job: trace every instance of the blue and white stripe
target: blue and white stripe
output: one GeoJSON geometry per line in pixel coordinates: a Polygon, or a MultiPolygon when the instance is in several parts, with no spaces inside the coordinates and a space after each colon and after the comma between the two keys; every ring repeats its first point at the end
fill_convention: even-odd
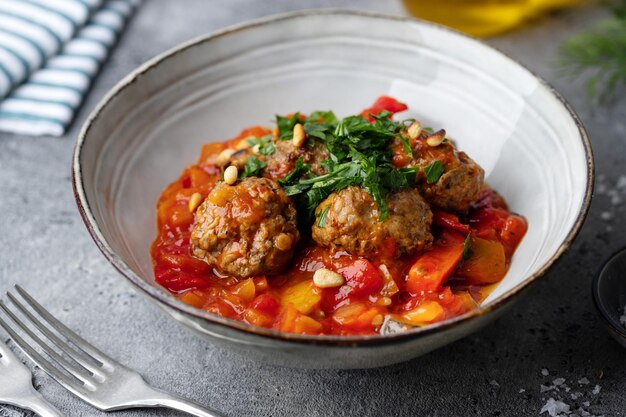
{"type": "Polygon", "coordinates": [[[33,135],[62,135],[71,121],[92,81],[133,11],[141,0],[0,0],[0,98],[6,96],[0,103],[0,130],[33,135]]]}

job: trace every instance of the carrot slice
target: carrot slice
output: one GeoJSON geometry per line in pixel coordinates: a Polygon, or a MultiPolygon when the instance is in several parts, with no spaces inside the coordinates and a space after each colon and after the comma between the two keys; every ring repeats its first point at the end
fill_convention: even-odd
{"type": "Polygon", "coordinates": [[[465,238],[462,234],[444,231],[440,238],[437,240],[432,248],[420,256],[412,266],[409,272],[407,282],[407,290],[412,295],[417,295],[424,292],[430,292],[439,290],[447,279],[454,271],[462,259],[464,242],[465,238]]]}

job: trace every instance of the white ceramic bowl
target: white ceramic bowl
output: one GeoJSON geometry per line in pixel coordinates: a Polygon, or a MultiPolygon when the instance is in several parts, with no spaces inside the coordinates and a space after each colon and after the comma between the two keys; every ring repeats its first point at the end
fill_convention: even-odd
{"type": "Polygon", "coordinates": [[[213,340],[266,361],[289,366],[346,368],[379,366],[410,359],[468,334],[496,317],[567,250],[585,218],[592,194],[593,162],[590,145],[580,121],[559,95],[518,63],[480,42],[440,26],[416,20],[349,11],[327,10],[291,13],[263,19],[198,38],[154,58],[124,78],[100,103],[83,127],[76,146],[73,169],[76,198],[86,224],[101,250],[119,271],[174,318],[213,340]],[[202,143],[230,138],[246,126],[270,123],[275,114],[333,108],[340,116],[356,113],[385,93],[410,105],[410,113],[432,127],[445,129],[468,154],[485,168],[487,181],[506,198],[512,209],[528,218],[529,230],[513,259],[508,274],[480,308],[457,318],[399,335],[359,337],[313,336],[285,334],[226,319],[183,304],[154,283],[149,248],[156,234],[155,203],[162,190],[179,175],[183,168],[197,159],[202,143]]]}

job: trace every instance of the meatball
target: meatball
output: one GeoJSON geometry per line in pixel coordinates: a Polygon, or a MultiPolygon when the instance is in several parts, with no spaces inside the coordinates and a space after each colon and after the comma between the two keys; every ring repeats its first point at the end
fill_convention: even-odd
{"type": "Polygon", "coordinates": [[[375,253],[397,257],[417,252],[429,247],[432,243],[433,237],[430,230],[432,219],[432,213],[428,205],[416,189],[410,189],[387,195],[389,218],[383,221],[379,220],[380,209],[369,193],[359,186],[351,186],[329,195],[316,209],[317,220],[312,228],[312,237],[318,244],[340,250],[346,250],[355,255],[371,255],[375,253]]]}
{"type": "Polygon", "coordinates": [[[294,204],[275,181],[265,178],[250,177],[242,179],[233,185],[228,185],[224,182],[218,183],[198,209],[196,213],[196,222],[191,233],[192,253],[197,257],[204,260],[223,273],[242,278],[259,275],[270,275],[280,273],[291,259],[296,245],[300,237],[296,222],[296,210],[294,204]]]}
{"type": "Polygon", "coordinates": [[[301,157],[303,162],[310,165],[310,171],[317,175],[322,175],[328,172],[321,164],[330,154],[325,144],[319,140],[312,138],[307,139],[302,147],[296,147],[291,140],[279,140],[274,137],[273,142],[275,150],[272,154],[264,155],[256,153],[252,147],[235,150],[229,150],[227,156],[218,161],[218,165],[222,166],[233,165],[237,167],[239,171],[243,171],[249,157],[253,155],[265,162],[267,165],[263,172],[265,177],[275,180],[283,178],[295,168],[297,159],[301,157]]]}
{"type": "Polygon", "coordinates": [[[265,169],[265,175],[270,178],[275,179],[283,178],[295,168],[296,161],[301,157],[305,164],[309,164],[313,173],[317,175],[327,174],[327,170],[320,164],[325,160],[329,158],[329,152],[325,144],[321,141],[310,136],[301,147],[296,147],[291,140],[276,140],[274,144],[275,148],[275,153],[265,156],[265,161],[268,165],[265,169]]]}
{"type": "MultiPolygon", "coordinates": [[[[411,141],[412,155],[407,156],[398,138],[392,146],[394,153],[394,163],[400,166],[420,168],[418,175],[418,188],[425,199],[435,208],[439,208],[448,211],[463,213],[469,209],[470,204],[477,199],[484,185],[484,170],[465,153],[457,151],[451,141],[443,142],[437,146],[430,146],[427,142],[428,134],[424,133],[418,138],[411,141]],[[424,169],[436,161],[441,161],[445,171],[433,185],[428,183],[426,174],[424,169]]],[[[436,132],[445,135],[445,131],[436,132]]]]}
{"type": "Polygon", "coordinates": [[[428,184],[426,180],[426,176],[423,172],[420,174],[421,178],[419,187],[426,200],[433,206],[448,211],[463,213],[467,212],[472,202],[477,200],[484,185],[484,170],[463,152],[455,152],[449,162],[444,164],[444,172],[441,176],[438,181],[433,184],[428,184]]]}

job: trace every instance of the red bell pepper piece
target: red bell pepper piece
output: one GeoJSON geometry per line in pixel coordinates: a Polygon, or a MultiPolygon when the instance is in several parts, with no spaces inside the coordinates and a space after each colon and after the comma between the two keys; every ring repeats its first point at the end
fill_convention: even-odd
{"type": "Polygon", "coordinates": [[[408,109],[408,106],[405,104],[400,102],[394,98],[387,96],[380,96],[371,107],[366,109],[362,111],[361,115],[370,121],[375,120],[369,115],[377,115],[384,111],[388,111],[394,114],[408,109]]]}
{"type": "Polygon", "coordinates": [[[469,227],[461,223],[458,216],[441,210],[433,210],[433,224],[449,229],[459,232],[466,235],[469,231],[469,227]]]}

